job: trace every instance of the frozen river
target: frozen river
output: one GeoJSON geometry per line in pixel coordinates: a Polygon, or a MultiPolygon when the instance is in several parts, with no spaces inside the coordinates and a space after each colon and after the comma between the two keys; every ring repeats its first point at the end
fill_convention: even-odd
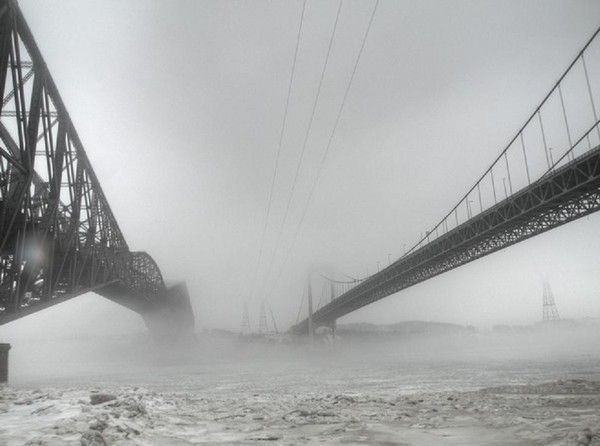
{"type": "Polygon", "coordinates": [[[103,340],[95,339],[37,343],[14,343],[11,353],[11,385],[3,389],[0,404],[0,444],[150,444],[262,444],[597,444],[600,440],[600,353],[598,330],[588,328],[514,334],[469,334],[430,338],[353,340],[341,339],[333,345],[288,345],[247,343],[234,338],[204,335],[195,343],[183,346],[159,346],[143,336],[103,340]],[[90,405],[90,395],[105,395],[109,401],[90,405]]]}

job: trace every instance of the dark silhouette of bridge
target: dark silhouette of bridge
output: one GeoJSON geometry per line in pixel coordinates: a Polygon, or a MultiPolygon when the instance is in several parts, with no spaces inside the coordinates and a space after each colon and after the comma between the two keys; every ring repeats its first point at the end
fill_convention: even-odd
{"type": "Polygon", "coordinates": [[[151,328],[190,330],[194,323],[186,285],[180,284],[167,288],[157,265],[147,253],[130,251],[55,84],[16,1],[0,0],[0,298],[0,325],[90,291],[95,292],[141,314],[151,328]]]}
{"type": "Polygon", "coordinates": [[[384,269],[363,280],[341,282],[326,278],[332,285],[330,302],[313,312],[309,278],[309,316],[289,329],[294,334],[310,334],[319,326],[334,327],[337,319],[353,311],[450,270],[600,210],[600,129],[596,105],[599,99],[600,87],[591,81],[600,79],[600,27],[593,35],[534,111],[500,154],[457,204],[404,255],[384,269]],[[340,284],[343,288],[340,295],[334,295],[340,284]]]}

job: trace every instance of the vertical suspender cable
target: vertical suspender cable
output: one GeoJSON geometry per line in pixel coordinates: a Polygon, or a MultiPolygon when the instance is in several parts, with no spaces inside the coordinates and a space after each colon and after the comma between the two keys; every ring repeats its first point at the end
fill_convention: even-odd
{"type": "Polygon", "coordinates": [[[551,164],[549,156],[549,152],[546,138],[542,119],[541,112],[539,109],[537,113],[538,117],[541,131],[543,142],[545,154],[546,159],[548,168],[550,168],[551,164]]]}
{"type": "MultiPolygon", "coordinates": [[[[582,52],[581,55],[582,62],[587,85],[588,93],[589,95],[592,108],[594,117],[594,121],[598,121],[598,116],[595,104],[593,97],[589,76],[586,63],[585,61],[584,52],[582,52]]],[[[600,127],[597,128],[598,135],[600,141],[600,127]]]]}
{"type": "Polygon", "coordinates": [[[495,184],[493,172],[493,168],[491,169],[490,170],[490,174],[492,186],[494,199],[494,203],[497,204],[497,197],[495,184]]]}
{"type": "Polygon", "coordinates": [[[526,171],[528,182],[528,184],[531,184],[530,174],[528,164],[527,156],[525,147],[524,142],[523,134],[521,131],[520,138],[521,143],[524,159],[524,160],[526,171]]]}
{"type": "MultiPolygon", "coordinates": [[[[564,99],[562,91],[561,85],[559,82],[558,87],[559,94],[563,115],[564,119],[567,133],[569,145],[569,149],[573,147],[572,143],[572,139],[570,130],[567,117],[565,104],[564,103],[564,99]]],[[[571,150],[570,155],[571,159],[574,159],[574,156],[572,151],[571,150]]]]}
{"type": "Polygon", "coordinates": [[[507,175],[509,183],[509,189],[512,196],[513,191],[512,184],[510,169],[508,161],[507,152],[508,151],[504,152],[504,156],[506,165],[507,175]]]}

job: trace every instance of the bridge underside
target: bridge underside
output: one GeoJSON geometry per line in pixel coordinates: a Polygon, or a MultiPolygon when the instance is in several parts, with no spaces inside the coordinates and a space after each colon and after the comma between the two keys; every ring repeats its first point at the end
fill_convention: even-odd
{"type": "Polygon", "coordinates": [[[29,298],[26,302],[14,311],[4,311],[0,316],[0,325],[5,324],[77,297],[88,292],[93,292],[139,314],[152,334],[161,338],[178,337],[193,332],[195,322],[187,287],[184,282],[176,284],[170,287],[166,287],[160,295],[146,296],[133,296],[130,290],[121,282],[117,280],[107,283],[98,284],[93,287],[80,287],[74,292],[58,292],[50,299],[41,299],[29,298]]]}
{"type": "MultiPolygon", "coordinates": [[[[596,147],[565,165],[547,174],[534,183],[419,249],[395,262],[318,310],[313,316],[314,327],[331,326],[335,320],[359,308],[472,261],[592,213],[600,209],[600,148],[596,147]]],[[[308,334],[308,319],[291,328],[291,332],[297,334],[308,334]]]]}
{"type": "Polygon", "coordinates": [[[133,299],[130,290],[121,283],[116,282],[103,287],[95,291],[95,292],[108,299],[140,314],[144,320],[148,328],[153,335],[163,339],[190,334],[194,328],[194,318],[187,287],[184,281],[165,288],[161,294],[152,300],[146,299],[133,299]]]}

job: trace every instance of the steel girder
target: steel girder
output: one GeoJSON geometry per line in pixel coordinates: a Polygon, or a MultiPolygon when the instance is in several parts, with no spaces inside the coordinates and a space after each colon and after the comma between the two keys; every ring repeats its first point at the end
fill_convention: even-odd
{"type": "MultiPolygon", "coordinates": [[[[592,213],[600,209],[600,148],[596,147],[560,168],[549,173],[534,183],[419,249],[395,262],[318,310],[313,316],[315,326],[330,325],[338,318],[366,305],[484,256],[592,213]]],[[[305,320],[291,328],[291,332],[299,334],[307,333],[309,321],[305,320]]]]}
{"type": "Polygon", "coordinates": [[[131,252],[123,236],[55,84],[18,6],[14,0],[0,0],[0,325],[89,291],[95,291],[140,312],[166,295],[162,274],[153,259],[145,252],[131,252]]]}

